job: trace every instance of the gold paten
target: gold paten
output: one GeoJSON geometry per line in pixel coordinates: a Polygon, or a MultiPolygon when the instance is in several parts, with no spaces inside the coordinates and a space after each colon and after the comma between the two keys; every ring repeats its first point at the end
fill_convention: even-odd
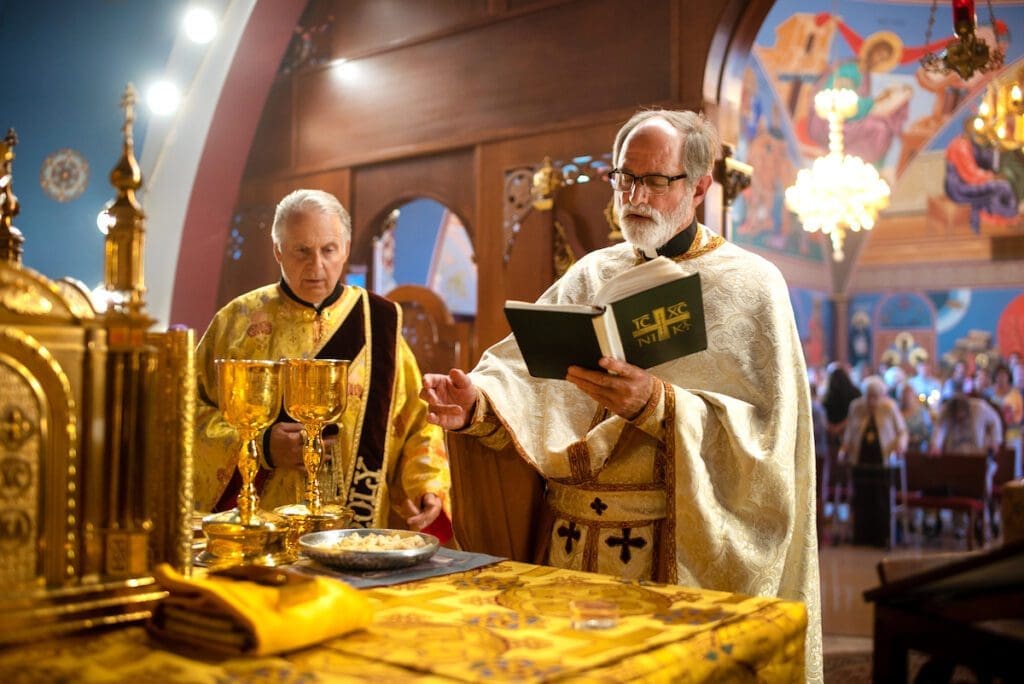
{"type": "Polygon", "coordinates": [[[320,476],[324,463],[324,446],[321,433],[326,424],[339,422],[346,405],[349,360],[301,359],[284,359],[281,364],[284,410],[294,419],[303,424],[303,457],[306,475],[305,503],[278,507],[275,511],[293,521],[299,534],[345,528],[351,521],[353,514],[348,508],[335,504],[324,505],[320,488],[320,476]]]}
{"type": "Polygon", "coordinates": [[[242,479],[237,508],[203,518],[203,531],[206,537],[206,547],[198,559],[203,563],[215,568],[241,564],[274,566],[295,561],[297,540],[294,526],[280,515],[260,510],[255,481],[258,465],[257,437],[275,421],[281,408],[281,388],[279,364],[271,361],[255,360],[217,359],[218,405],[226,422],[238,431],[241,441],[237,468],[242,479]]]}
{"type": "Polygon", "coordinates": [[[107,287],[124,295],[125,305],[106,312],[96,310],[84,286],[71,280],[55,282],[21,264],[21,234],[11,225],[19,207],[12,191],[13,130],[0,146],[0,490],[0,643],[17,642],[90,627],[142,620],[163,594],[150,576],[153,563],[168,562],[184,574],[190,572],[192,423],[194,408],[194,340],[192,331],[147,332],[153,321],[144,312],[142,276],[143,215],[133,197],[141,182],[140,174],[122,171],[137,166],[132,147],[133,95],[129,85],[124,104],[126,109],[123,155],[111,178],[117,191],[105,256],[107,287]]]}

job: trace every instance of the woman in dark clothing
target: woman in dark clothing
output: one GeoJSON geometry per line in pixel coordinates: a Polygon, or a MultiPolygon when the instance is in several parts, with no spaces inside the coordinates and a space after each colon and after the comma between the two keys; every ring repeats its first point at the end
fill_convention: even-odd
{"type": "Polygon", "coordinates": [[[845,428],[851,402],[862,394],[853,383],[845,369],[836,363],[829,373],[826,391],[823,401],[826,415],[829,445],[832,454],[837,453],[840,446],[845,428]]]}

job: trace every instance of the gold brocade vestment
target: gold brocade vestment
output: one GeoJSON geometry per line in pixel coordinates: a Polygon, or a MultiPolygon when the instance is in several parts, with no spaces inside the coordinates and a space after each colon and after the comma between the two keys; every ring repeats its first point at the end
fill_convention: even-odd
{"type": "MultiPolygon", "coordinates": [[[[348,401],[341,422],[333,466],[335,480],[341,484],[342,501],[357,511],[356,522],[362,526],[385,527],[402,526],[394,516],[389,524],[389,509],[396,511],[407,497],[418,503],[426,492],[438,495],[449,512],[450,475],[441,429],[426,422],[426,405],[418,396],[422,379],[413,354],[400,334],[392,335],[394,370],[391,387],[380,388],[388,399],[385,417],[368,412],[367,403],[374,374],[374,331],[370,323],[370,299],[377,297],[359,287],[345,286],[339,298],[318,311],[287,296],[277,283],[240,295],[217,313],[197,348],[198,399],[195,453],[195,498],[197,510],[211,510],[221,498],[236,470],[239,440],[236,431],[224,422],[216,405],[217,384],[215,358],[265,359],[314,358],[350,316],[362,316],[366,343],[351,361],[348,378],[348,401]],[[363,474],[359,450],[364,424],[373,421],[385,424],[381,477],[363,474]],[[361,486],[360,501],[346,500],[347,491],[343,485],[354,481],[361,486]]],[[[300,469],[270,468],[266,459],[261,457],[261,506],[266,509],[303,501],[304,473],[300,469]]],[[[396,306],[380,298],[376,298],[376,306],[396,306]]]]}

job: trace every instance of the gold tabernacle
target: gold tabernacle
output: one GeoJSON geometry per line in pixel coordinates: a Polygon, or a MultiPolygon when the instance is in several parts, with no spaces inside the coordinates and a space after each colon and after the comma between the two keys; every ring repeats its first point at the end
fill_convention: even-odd
{"type": "Polygon", "coordinates": [[[153,321],[145,312],[143,274],[144,215],[134,194],[143,183],[133,148],[134,90],[128,85],[122,104],[125,111],[122,155],[110,176],[117,193],[108,210],[112,220],[105,243],[105,286],[112,304],[101,310],[82,283],[68,279],[53,281],[21,264],[23,238],[13,224],[19,206],[13,190],[14,132],[10,132],[0,146],[0,485],[0,644],[83,628],[143,619],[162,595],[151,576],[152,563],[166,561],[186,575],[191,569],[192,427],[194,408],[194,338],[191,330],[150,332],[153,321]]]}

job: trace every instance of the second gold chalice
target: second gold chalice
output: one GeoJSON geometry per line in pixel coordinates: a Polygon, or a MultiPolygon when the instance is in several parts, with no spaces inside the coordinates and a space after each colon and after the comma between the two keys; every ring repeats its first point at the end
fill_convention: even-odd
{"type": "Polygon", "coordinates": [[[303,459],[306,472],[305,503],[279,507],[276,512],[291,519],[300,529],[300,534],[311,532],[343,528],[352,520],[351,510],[338,504],[323,504],[319,475],[324,463],[324,446],[321,432],[326,425],[340,421],[346,405],[349,360],[303,359],[283,359],[281,365],[284,408],[288,415],[303,425],[303,459]]]}
{"type": "Polygon", "coordinates": [[[242,483],[237,499],[237,508],[203,518],[203,530],[207,539],[206,548],[198,559],[201,563],[214,567],[244,564],[275,566],[295,560],[296,530],[288,520],[277,514],[259,510],[254,479],[258,468],[256,438],[276,420],[281,406],[281,391],[278,363],[269,361],[226,359],[216,359],[215,364],[218,376],[218,405],[225,421],[239,432],[241,443],[237,466],[242,483]]]}

